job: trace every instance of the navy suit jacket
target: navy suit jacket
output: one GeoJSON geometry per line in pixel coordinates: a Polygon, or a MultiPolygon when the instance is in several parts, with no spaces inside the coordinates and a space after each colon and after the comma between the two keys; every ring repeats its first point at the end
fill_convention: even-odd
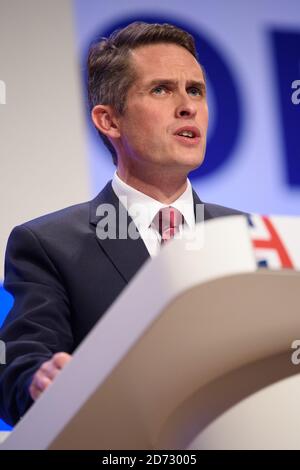
{"type": "MultiPolygon", "coordinates": [[[[44,361],[48,360],[54,353],[62,351],[72,353],[82,340],[105,312],[147,259],[149,254],[142,239],[99,239],[96,234],[96,228],[99,218],[96,214],[99,204],[113,204],[116,210],[118,231],[119,210],[124,212],[128,224],[132,221],[124,207],[120,203],[109,182],[96,198],[89,202],[79,204],[39,218],[16,227],[9,237],[6,254],[4,287],[14,296],[14,304],[0,332],[0,339],[6,343],[6,365],[0,365],[0,416],[8,423],[15,424],[33,403],[28,390],[33,375],[44,361]]],[[[241,214],[237,211],[213,204],[204,204],[204,220],[226,215],[241,214]]],[[[202,204],[197,194],[193,192],[194,204],[202,204]]]]}

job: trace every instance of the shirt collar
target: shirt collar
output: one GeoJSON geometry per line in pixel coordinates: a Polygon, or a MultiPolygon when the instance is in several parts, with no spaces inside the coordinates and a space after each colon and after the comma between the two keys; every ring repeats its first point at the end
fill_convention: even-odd
{"type": "MultiPolygon", "coordinates": [[[[138,229],[148,229],[158,211],[162,208],[168,206],[145,194],[132,187],[126,183],[118,176],[117,171],[115,171],[112,181],[112,187],[115,193],[121,202],[125,207],[135,223],[138,229]],[[140,205],[146,209],[143,213],[143,217],[138,219],[136,211],[137,204],[140,205]]],[[[171,205],[177,209],[183,214],[185,222],[189,228],[193,229],[195,225],[194,203],[191,182],[187,178],[187,187],[181,196],[174,201],[171,205]]]]}

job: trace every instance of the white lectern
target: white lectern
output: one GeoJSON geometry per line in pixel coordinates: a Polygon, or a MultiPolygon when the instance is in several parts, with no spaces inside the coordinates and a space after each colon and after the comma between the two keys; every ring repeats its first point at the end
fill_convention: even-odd
{"type": "MultiPolygon", "coordinates": [[[[300,312],[299,303],[300,281],[300,253],[297,242],[285,247],[295,269],[260,269],[257,265],[257,255],[246,218],[234,216],[212,220],[199,227],[197,242],[176,239],[162,249],[158,257],[147,262],[75,352],[72,360],[22,419],[0,449],[114,449],[259,448],[300,448],[300,367],[291,362],[291,343],[300,336],[300,312]]],[[[300,240],[300,223],[298,219],[293,225],[292,238],[300,240]]],[[[282,231],[282,244],[288,234],[282,231]]]]}

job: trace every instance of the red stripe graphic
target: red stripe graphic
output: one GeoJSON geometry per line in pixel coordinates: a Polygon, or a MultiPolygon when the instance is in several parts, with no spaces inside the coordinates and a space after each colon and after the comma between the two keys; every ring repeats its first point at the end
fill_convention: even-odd
{"type": "Polygon", "coordinates": [[[289,268],[293,269],[294,267],[292,262],[289,256],[283,243],[271,222],[268,217],[264,216],[263,215],[262,219],[271,237],[267,240],[253,240],[253,245],[254,243],[255,248],[263,248],[276,250],[280,258],[281,263],[283,268],[289,268]]]}

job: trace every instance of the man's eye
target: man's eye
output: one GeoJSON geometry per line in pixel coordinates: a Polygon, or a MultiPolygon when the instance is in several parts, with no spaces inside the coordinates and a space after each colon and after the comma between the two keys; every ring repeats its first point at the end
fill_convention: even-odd
{"type": "Polygon", "coordinates": [[[202,95],[202,91],[199,88],[195,87],[190,87],[188,91],[194,96],[200,96],[202,95]]]}
{"type": "Polygon", "coordinates": [[[162,95],[166,93],[166,88],[163,86],[159,86],[155,87],[152,91],[152,93],[156,94],[157,95],[162,95]]]}

